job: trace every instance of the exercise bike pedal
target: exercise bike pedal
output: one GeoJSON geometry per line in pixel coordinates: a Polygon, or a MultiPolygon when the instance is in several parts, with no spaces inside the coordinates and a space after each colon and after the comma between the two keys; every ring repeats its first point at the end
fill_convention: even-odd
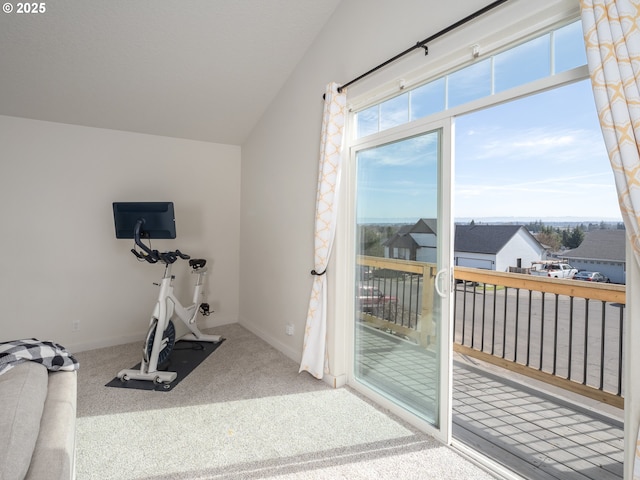
{"type": "Polygon", "coordinates": [[[201,304],[200,305],[200,313],[204,316],[209,316],[211,312],[210,309],[210,307],[208,303],[203,303],[201,304]]]}

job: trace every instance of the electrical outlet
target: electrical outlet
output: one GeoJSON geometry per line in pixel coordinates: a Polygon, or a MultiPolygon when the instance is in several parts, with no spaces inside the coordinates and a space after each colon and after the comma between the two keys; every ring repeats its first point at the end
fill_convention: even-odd
{"type": "Polygon", "coordinates": [[[80,328],[80,321],[78,320],[74,320],[72,323],[72,331],[78,331],[80,328]]]}
{"type": "Polygon", "coordinates": [[[288,336],[292,336],[294,333],[294,325],[289,323],[290,324],[287,324],[285,328],[285,332],[288,336]]]}

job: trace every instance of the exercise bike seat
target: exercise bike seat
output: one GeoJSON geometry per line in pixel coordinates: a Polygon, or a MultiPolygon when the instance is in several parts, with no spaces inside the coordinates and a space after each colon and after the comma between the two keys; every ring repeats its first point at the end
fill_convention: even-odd
{"type": "Polygon", "coordinates": [[[206,264],[206,259],[190,259],[189,262],[190,267],[194,269],[198,269],[203,268],[206,264]]]}

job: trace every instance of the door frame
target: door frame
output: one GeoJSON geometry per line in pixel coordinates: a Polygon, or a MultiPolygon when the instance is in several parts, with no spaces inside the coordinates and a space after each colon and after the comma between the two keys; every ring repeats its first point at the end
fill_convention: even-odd
{"type": "Polygon", "coordinates": [[[342,273],[336,277],[338,316],[345,319],[345,355],[347,370],[347,384],[413,426],[433,436],[445,444],[450,446],[452,439],[452,402],[453,302],[452,290],[453,282],[453,138],[454,117],[447,117],[436,121],[417,122],[409,128],[396,128],[352,143],[344,155],[343,178],[344,206],[339,224],[337,242],[340,246],[342,273]],[[355,226],[356,176],[356,152],[438,130],[440,131],[440,155],[438,167],[438,215],[439,225],[438,236],[438,264],[441,269],[446,269],[439,286],[448,294],[441,302],[441,319],[446,319],[440,327],[439,341],[440,367],[439,429],[358,381],[355,377],[355,298],[347,293],[355,291],[356,230],[355,226]]]}

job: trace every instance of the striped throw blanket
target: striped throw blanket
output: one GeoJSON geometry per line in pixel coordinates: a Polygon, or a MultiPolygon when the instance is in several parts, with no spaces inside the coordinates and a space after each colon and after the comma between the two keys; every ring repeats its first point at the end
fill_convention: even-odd
{"type": "Polygon", "coordinates": [[[14,365],[27,361],[39,362],[51,371],[73,371],[79,369],[79,364],[75,358],[62,346],[53,342],[41,341],[32,338],[5,342],[0,342],[0,375],[11,369],[14,365]]]}

